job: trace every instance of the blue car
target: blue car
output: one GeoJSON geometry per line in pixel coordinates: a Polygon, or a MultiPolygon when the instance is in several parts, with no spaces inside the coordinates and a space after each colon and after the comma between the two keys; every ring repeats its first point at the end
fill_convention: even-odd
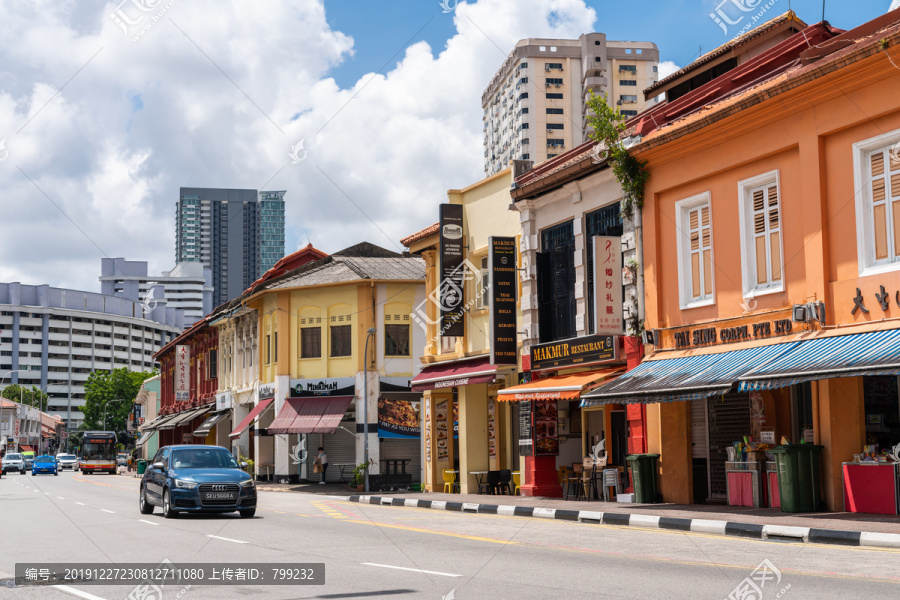
{"type": "Polygon", "coordinates": [[[152,514],[156,505],[161,507],[165,518],[174,518],[181,512],[204,513],[214,513],[239,512],[241,517],[250,518],[255,515],[257,500],[257,491],[253,480],[227,449],[218,446],[198,445],[175,445],[163,447],[159,450],[142,477],[139,492],[139,507],[142,514],[152,514]]]}
{"type": "Polygon", "coordinates": [[[33,476],[39,473],[51,474],[58,476],[58,464],[56,458],[48,455],[42,455],[34,458],[31,467],[31,475],[33,476]]]}

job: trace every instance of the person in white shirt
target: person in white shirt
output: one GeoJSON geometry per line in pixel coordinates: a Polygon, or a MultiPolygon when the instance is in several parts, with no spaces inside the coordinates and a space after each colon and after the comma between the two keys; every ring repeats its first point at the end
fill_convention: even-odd
{"type": "Polygon", "coordinates": [[[325,480],[328,463],[327,455],[325,452],[323,447],[319,447],[317,455],[315,460],[315,464],[320,465],[321,469],[321,478],[320,485],[324,485],[326,483],[325,480]]]}

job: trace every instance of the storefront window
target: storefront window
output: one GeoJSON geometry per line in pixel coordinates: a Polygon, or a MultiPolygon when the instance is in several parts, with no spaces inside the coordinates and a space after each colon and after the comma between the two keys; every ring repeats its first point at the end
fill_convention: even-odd
{"type": "Polygon", "coordinates": [[[870,376],[864,378],[864,398],[866,421],[866,445],[876,444],[879,451],[891,448],[900,443],[900,402],[898,402],[898,380],[896,376],[870,376]]]}

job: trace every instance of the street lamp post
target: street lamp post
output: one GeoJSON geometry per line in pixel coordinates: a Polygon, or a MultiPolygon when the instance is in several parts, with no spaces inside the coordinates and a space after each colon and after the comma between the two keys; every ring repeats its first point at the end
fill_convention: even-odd
{"type": "Polygon", "coordinates": [[[368,345],[370,337],[377,332],[376,328],[372,327],[367,330],[364,357],[364,396],[363,401],[364,459],[366,465],[365,474],[365,491],[369,493],[369,452],[368,448],[369,440],[368,401],[368,345]]]}

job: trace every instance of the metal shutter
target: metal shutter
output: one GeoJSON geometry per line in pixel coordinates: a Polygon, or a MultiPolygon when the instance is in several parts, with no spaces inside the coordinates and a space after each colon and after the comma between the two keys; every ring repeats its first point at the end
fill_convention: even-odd
{"type": "Polygon", "coordinates": [[[356,437],[342,430],[337,430],[332,434],[307,434],[308,462],[307,476],[310,481],[319,481],[322,476],[318,473],[313,473],[313,467],[318,447],[323,447],[327,455],[329,466],[326,473],[326,482],[340,482],[340,470],[338,464],[354,465],[343,468],[345,481],[349,482],[356,464],[356,437]]]}
{"type": "MultiPolygon", "coordinates": [[[[422,471],[421,440],[417,439],[408,440],[400,439],[385,438],[380,442],[381,456],[382,459],[412,459],[406,466],[406,473],[412,475],[413,482],[420,483],[422,471]]],[[[380,467],[384,469],[384,462],[380,467]]]]}
{"type": "Polygon", "coordinates": [[[692,458],[700,458],[704,459],[708,458],[707,421],[707,401],[704,399],[691,401],[692,458]]]}
{"type": "Polygon", "coordinates": [[[750,434],[751,430],[750,402],[749,393],[732,393],[721,397],[712,397],[708,399],[708,420],[710,475],[710,497],[715,498],[725,498],[727,491],[726,486],[725,463],[727,459],[726,448],[750,434]]]}

